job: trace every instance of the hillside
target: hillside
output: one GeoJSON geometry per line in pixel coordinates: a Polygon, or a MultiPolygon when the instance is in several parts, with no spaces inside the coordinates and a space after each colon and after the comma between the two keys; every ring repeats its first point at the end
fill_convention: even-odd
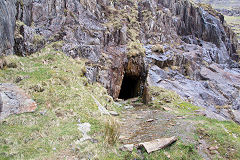
{"type": "Polygon", "coordinates": [[[48,1],[42,0],[16,0],[10,1],[0,0],[0,135],[0,159],[101,159],[105,160],[128,159],[240,159],[240,68],[239,45],[237,36],[225,20],[228,19],[208,5],[194,3],[186,0],[136,0],[63,0],[48,1]],[[162,143],[163,148],[158,146],[153,147],[156,142],[162,143]],[[149,146],[154,152],[150,153],[146,146],[149,146]],[[172,138],[171,145],[167,141],[172,138]]]}
{"type": "Polygon", "coordinates": [[[205,3],[210,4],[214,7],[212,8],[221,9],[230,9],[230,10],[235,8],[239,8],[240,6],[239,1],[237,0],[195,0],[195,2],[200,3],[205,3]]]}
{"type": "Polygon", "coordinates": [[[225,17],[226,22],[227,22],[238,36],[239,41],[240,39],[240,4],[238,0],[193,0],[197,3],[203,3],[210,4],[213,8],[222,13],[225,17]]]}

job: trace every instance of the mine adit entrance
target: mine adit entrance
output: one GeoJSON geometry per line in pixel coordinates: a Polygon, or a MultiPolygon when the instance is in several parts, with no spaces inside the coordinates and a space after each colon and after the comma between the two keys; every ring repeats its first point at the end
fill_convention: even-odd
{"type": "Polygon", "coordinates": [[[137,76],[133,76],[125,74],[123,79],[120,92],[119,97],[119,99],[123,99],[125,100],[130,98],[134,98],[135,97],[140,96],[141,88],[141,81],[140,77],[137,76]]]}
{"type": "Polygon", "coordinates": [[[119,99],[123,99],[125,100],[136,97],[142,97],[145,85],[145,83],[147,75],[147,71],[143,58],[140,56],[136,57],[133,57],[129,58],[127,63],[125,64],[124,69],[120,92],[118,96],[119,99]]]}

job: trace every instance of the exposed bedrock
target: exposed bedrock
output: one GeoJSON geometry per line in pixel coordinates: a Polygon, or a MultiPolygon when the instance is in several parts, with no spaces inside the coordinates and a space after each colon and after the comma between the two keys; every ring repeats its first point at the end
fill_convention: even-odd
{"type": "Polygon", "coordinates": [[[18,114],[26,112],[34,112],[37,107],[37,106],[34,100],[31,99],[23,90],[12,84],[4,84],[0,83],[0,121],[9,116],[13,114],[18,114]]]}
{"type": "Polygon", "coordinates": [[[198,106],[204,107],[207,111],[207,115],[221,120],[232,119],[239,123],[240,119],[233,115],[234,112],[239,113],[240,107],[240,90],[240,73],[239,66],[236,68],[232,68],[226,67],[226,65],[214,63],[209,64],[203,59],[208,59],[208,54],[203,54],[205,50],[198,46],[189,44],[184,47],[188,49],[188,51],[175,50],[173,53],[169,52],[159,55],[151,53],[151,46],[147,46],[147,51],[146,61],[152,64],[147,79],[148,85],[153,86],[157,86],[172,90],[176,92],[184,99],[198,106]],[[184,52],[180,54],[173,57],[174,52],[184,52]]]}
{"type": "Polygon", "coordinates": [[[109,94],[116,98],[128,98],[141,95],[145,91],[144,84],[155,85],[176,91],[184,98],[199,106],[206,108],[210,113],[214,113],[222,118],[233,119],[240,107],[239,97],[239,57],[237,53],[238,46],[236,36],[232,30],[228,27],[222,15],[211,8],[197,5],[187,0],[143,0],[139,1],[125,0],[112,1],[108,0],[34,0],[10,1],[0,0],[0,41],[0,55],[17,54],[23,56],[29,55],[54,42],[60,42],[57,49],[74,58],[80,57],[86,59],[86,75],[90,82],[101,82],[108,90],[109,94]],[[125,97],[127,87],[131,90],[129,95],[125,97]],[[131,81],[132,85],[128,86],[126,81],[131,81]]]}
{"type": "Polygon", "coordinates": [[[15,17],[16,13],[16,8],[14,0],[12,1],[10,1],[0,0],[0,42],[1,40],[0,47],[0,55],[6,55],[13,54],[14,38],[15,23],[16,21],[15,17]]]}

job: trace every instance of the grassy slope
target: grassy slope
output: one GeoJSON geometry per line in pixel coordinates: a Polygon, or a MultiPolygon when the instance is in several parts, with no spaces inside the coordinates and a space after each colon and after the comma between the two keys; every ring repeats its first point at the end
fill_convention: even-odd
{"type": "MultiPolygon", "coordinates": [[[[18,68],[6,68],[0,71],[0,82],[6,82],[15,83],[29,93],[38,104],[38,109],[33,113],[27,113],[19,115],[13,115],[1,122],[0,123],[0,159],[69,159],[73,158],[108,159],[135,159],[143,156],[146,159],[168,159],[166,155],[170,155],[171,159],[201,159],[197,152],[196,147],[192,144],[184,144],[181,140],[167,148],[150,154],[139,155],[136,150],[132,153],[125,152],[121,152],[117,149],[120,144],[116,143],[113,147],[106,144],[104,138],[105,127],[104,122],[105,117],[100,114],[94,101],[91,96],[92,95],[103,105],[110,110],[116,109],[112,99],[101,85],[97,84],[88,84],[87,80],[84,76],[85,68],[83,59],[74,60],[53,49],[56,44],[51,44],[38,53],[28,57],[24,57],[10,56],[6,58],[11,65],[16,64],[18,68]],[[90,135],[96,139],[98,143],[88,141],[81,144],[74,143],[82,137],[82,133],[78,130],[77,126],[79,118],[81,122],[88,122],[92,125],[90,135]],[[24,79],[19,82],[17,84],[18,79],[24,79]]],[[[195,135],[196,139],[203,137],[211,144],[222,146],[218,150],[221,155],[216,155],[227,159],[240,159],[240,127],[232,122],[220,122],[199,116],[192,116],[187,119],[195,124],[197,129],[195,135]]],[[[193,111],[200,108],[182,100],[175,93],[159,88],[152,88],[151,93],[156,98],[151,105],[156,108],[161,109],[162,105],[173,109],[173,114],[184,115],[192,115],[193,111]]]]}
{"type": "Polygon", "coordinates": [[[224,16],[226,21],[231,27],[233,31],[237,34],[239,41],[240,39],[240,17],[230,16],[224,16]]]}
{"type": "Polygon", "coordinates": [[[90,157],[99,156],[104,153],[104,148],[97,147],[102,145],[103,140],[101,135],[104,129],[103,118],[99,112],[97,106],[91,96],[92,94],[102,105],[106,105],[110,110],[113,106],[113,102],[111,97],[107,95],[107,91],[97,83],[93,85],[88,84],[87,80],[84,76],[84,60],[74,60],[53,49],[52,45],[49,45],[40,52],[28,57],[24,57],[10,56],[6,58],[8,63],[17,64],[17,68],[6,68],[0,71],[0,82],[7,83],[16,83],[16,80],[22,77],[23,80],[16,84],[27,91],[37,103],[38,107],[37,112],[11,116],[0,123],[0,159],[42,159],[47,158],[55,159],[64,155],[69,156],[75,156],[80,158],[87,155],[83,153],[85,149],[90,157]],[[82,137],[82,133],[77,129],[78,119],[82,122],[88,122],[92,125],[91,130],[91,135],[101,143],[97,144],[91,143],[85,148],[82,146],[77,146],[74,142],[82,137]],[[90,148],[96,148],[93,150],[90,148]]]}
{"type": "Polygon", "coordinates": [[[211,4],[214,8],[219,9],[230,9],[238,7],[240,7],[240,5],[239,0],[193,0],[198,3],[201,2],[199,3],[204,3],[211,4]]]}

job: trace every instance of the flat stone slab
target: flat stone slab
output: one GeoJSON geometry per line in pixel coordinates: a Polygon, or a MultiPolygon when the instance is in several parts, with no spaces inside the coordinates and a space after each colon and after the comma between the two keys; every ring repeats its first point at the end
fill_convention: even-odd
{"type": "Polygon", "coordinates": [[[147,153],[150,153],[161,149],[166,147],[176,141],[177,141],[177,139],[174,135],[173,137],[167,138],[156,139],[152,141],[141,143],[140,142],[139,147],[144,147],[146,149],[147,153]]]}
{"type": "Polygon", "coordinates": [[[18,114],[26,112],[34,112],[37,107],[37,105],[35,101],[30,98],[30,96],[25,93],[22,89],[18,87],[13,84],[4,83],[0,83],[0,120],[2,120],[10,115],[14,114],[18,114]]]}

